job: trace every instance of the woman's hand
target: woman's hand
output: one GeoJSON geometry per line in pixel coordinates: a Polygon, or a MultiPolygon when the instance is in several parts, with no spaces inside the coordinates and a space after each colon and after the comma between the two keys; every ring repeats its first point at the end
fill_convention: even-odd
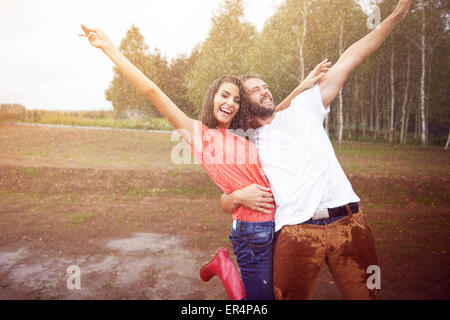
{"type": "Polygon", "coordinates": [[[264,187],[257,184],[253,184],[241,189],[237,190],[233,192],[234,201],[238,204],[259,212],[264,213],[270,214],[271,213],[268,209],[274,208],[274,204],[270,204],[275,201],[274,200],[269,188],[264,187]]]}
{"type": "Polygon", "coordinates": [[[317,65],[299,85],[278,105],[275,111],[276,112],[282,111],[290,106],[292,100],[298,95],[302,92],[314,86],[328,71],[330,66],[331,66],[331,62],[328,62],[328,58],[317,65]]]}
{"type": "Polygon", "coordinates": [[[326,73],[329,69],[331,65],[331,62],[328,62],[328,59],[325,59],[325,60],[318,64],[308,75],[302,82],[303,89],[304,88],[310,88],[314,86],[326,73]]]}
{"type": "Polygon", "coordinates": [[[91,45],[97,48],[99,48],[103,50],[114,47],[113,43],[105,33],[99,29],[97,29],[89,28],[83,25],[81,25],[82,28],[85,33],[86,34],[80,34],[80,36],[86,36],[88,39],[91,45]]]}

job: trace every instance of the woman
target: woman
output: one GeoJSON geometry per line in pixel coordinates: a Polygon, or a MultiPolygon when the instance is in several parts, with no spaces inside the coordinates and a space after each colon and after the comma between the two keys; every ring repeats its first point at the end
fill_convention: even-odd
{"type": "MultiPolygon", "coordinates": [[[[234,117],[240,112],[245,112],[245,108],[241,108],[240,80],[233,76],[225,76],[215,80],[208,90],[203,104],[202,123],[187,116],[150,80],[128,60],[113,44],[106,34],[97,29],[88,28],[81,25],[92,46],[102,50],[112,61],[122,73],[141,93],[145,94],[156,107],[180,133],[186,142],[191,145],[192,151],[215,183],[226,193],[252,185],[257,184],[264,203],[264,212],[241,206],[233,212],[233,220],[251,227],[242,233],[235,235],[241,237],[257,238],[254,243],[263,250],[257,253],[250,269],[246,270],[241,270],[245,288],[244,292],[240,278],[233,266],[227,259],[228,267],[232,272],[227,273],[227,278],[222,280],[231,299],[240,299],[246,297],[250,299],[273,299],[272,270],[272,240],[274,232],[274,218],[275,208],[269,187],[269,183],[262,169],[255,145],[243,137],[230,133],[229,127],[238,128],[239,124],[233,122],[234,117]],[[246,152],[237,152],[242,150],[246,152]]],[[[322,77],[329,64],[324,61],[314,70],[302,84],[298,87],[280,104],[279,109],[286,108],[297,94],[311,86],[322,77]]]]}

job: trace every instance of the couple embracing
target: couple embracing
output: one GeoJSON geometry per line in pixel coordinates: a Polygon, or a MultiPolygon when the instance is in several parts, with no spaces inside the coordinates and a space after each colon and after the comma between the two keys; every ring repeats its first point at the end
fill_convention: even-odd
{"type": "Polygon", "coordinates": [[[282,103],[276,106],[268,86],[258,75],[224,76],[214,81],[206,93],[200,121],[189,118],[149,79],[125,58],[101,30],[82,27],[91,44],[104,52],[131,83],[150,100],[181,134],[210,177],[222,190],[221,204],[224,211],[232,213],[233,220],[230,237],[243,280],[224,250],[219,251],[212,260],[201,269],[201,278],[207,280],[216,274],[220,277],[231,299],[312,299],[322,265],[326,263],[345,299],[376,299],[379,291],[367,287],[367,268],[378,264],[374,239],[359,207],[359,199],[338,162],[331,143],[323,127],[323,122],[329,111],[329,106],[338,94],[351,72],[381,46],[395,26],[404,18],[413,0],[400,0],[395,9],[378,27],[348,48],[331,68],[328,61],[321,62],[282,103]],[[234,134],[233,130],[244,132],[244,136],[234,134]]]}

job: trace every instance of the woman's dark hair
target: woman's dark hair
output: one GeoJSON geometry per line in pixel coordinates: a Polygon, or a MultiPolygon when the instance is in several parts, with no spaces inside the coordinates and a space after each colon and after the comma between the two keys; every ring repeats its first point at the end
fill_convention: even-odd
{"type": "Polygon", "coordinates": [[[216,128],[218,123],[214,115],[214,98],[221,85],[224,83],[232,83],[239,87],[240,94],[240,106],[239,110],[231,122],[229,128],[233,130],[245,131],[250,128],[254,128],[253,123],[253,117],[250,113],[250,109],[246,98],[242,80],[236,76],[232,75],[226,75],[217,79],[211,84],[206,93],[202,108],[202,111],[199,118],[204,125],[210,128],[216,128]]]}
{"type": "Polygon", "coordinates": [[[204,125],[210,128],[216,128],[218,123],[214,116],[214,98],[217,92],[223,83],[230,83],[234,84],[239,88],[241,93],[241,87],[239,78],[233,75],[225,75],[213,81],[213,82],[208,89],[205,95],[204,102],[203,101],[202,111],[199,118],[204,125]]]}

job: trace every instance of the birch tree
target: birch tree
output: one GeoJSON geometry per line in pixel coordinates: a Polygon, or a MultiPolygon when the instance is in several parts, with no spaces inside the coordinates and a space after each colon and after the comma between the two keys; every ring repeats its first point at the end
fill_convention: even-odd
{"type": "Polygon", "coordinates": [[[390,106],[389,125],[389,143],[393,143],[394,129],[394,122],[395,100],[395,96],[394,75],[394,67],[395,47],[393,43],[392,45],[392,49],[390,57],[390,78],[391,100],[390,106]]]}
{"type": "MultiPolygon", "coordinates": [[[[407,131],[407,121],[408,123],[407,111],[406,109],[408,105],[408,94],[410,78],[411,68],[411,56],[410,45],[407,45],[407,55],[406,70],[405,75],[406,77],[404,90],[403,95],[403,99],[401,107],[400,133],[400,144],[404,144],[406,143],[407,131]]],[[[409,112],[408,110],[408,114],[409,116],[409,112]]]]}
{"type": "Polygon", "coordinates": [[[226,74],[233,74],[237,75],[246,73],[250,70],[249,58],[247,53],[254,44],[256,29],[252,24],[244,20],[244,8],[242,0],[226,0],[221,8],[216,12],[212,18],[212,26],[206,40],[200,45],[197,57],[194,64],[186,76],[187,84],[187,93],[189,100],[195,107],[197,112],[201,109],[202,104],[206,90],[215,79],[226,74]]]}

